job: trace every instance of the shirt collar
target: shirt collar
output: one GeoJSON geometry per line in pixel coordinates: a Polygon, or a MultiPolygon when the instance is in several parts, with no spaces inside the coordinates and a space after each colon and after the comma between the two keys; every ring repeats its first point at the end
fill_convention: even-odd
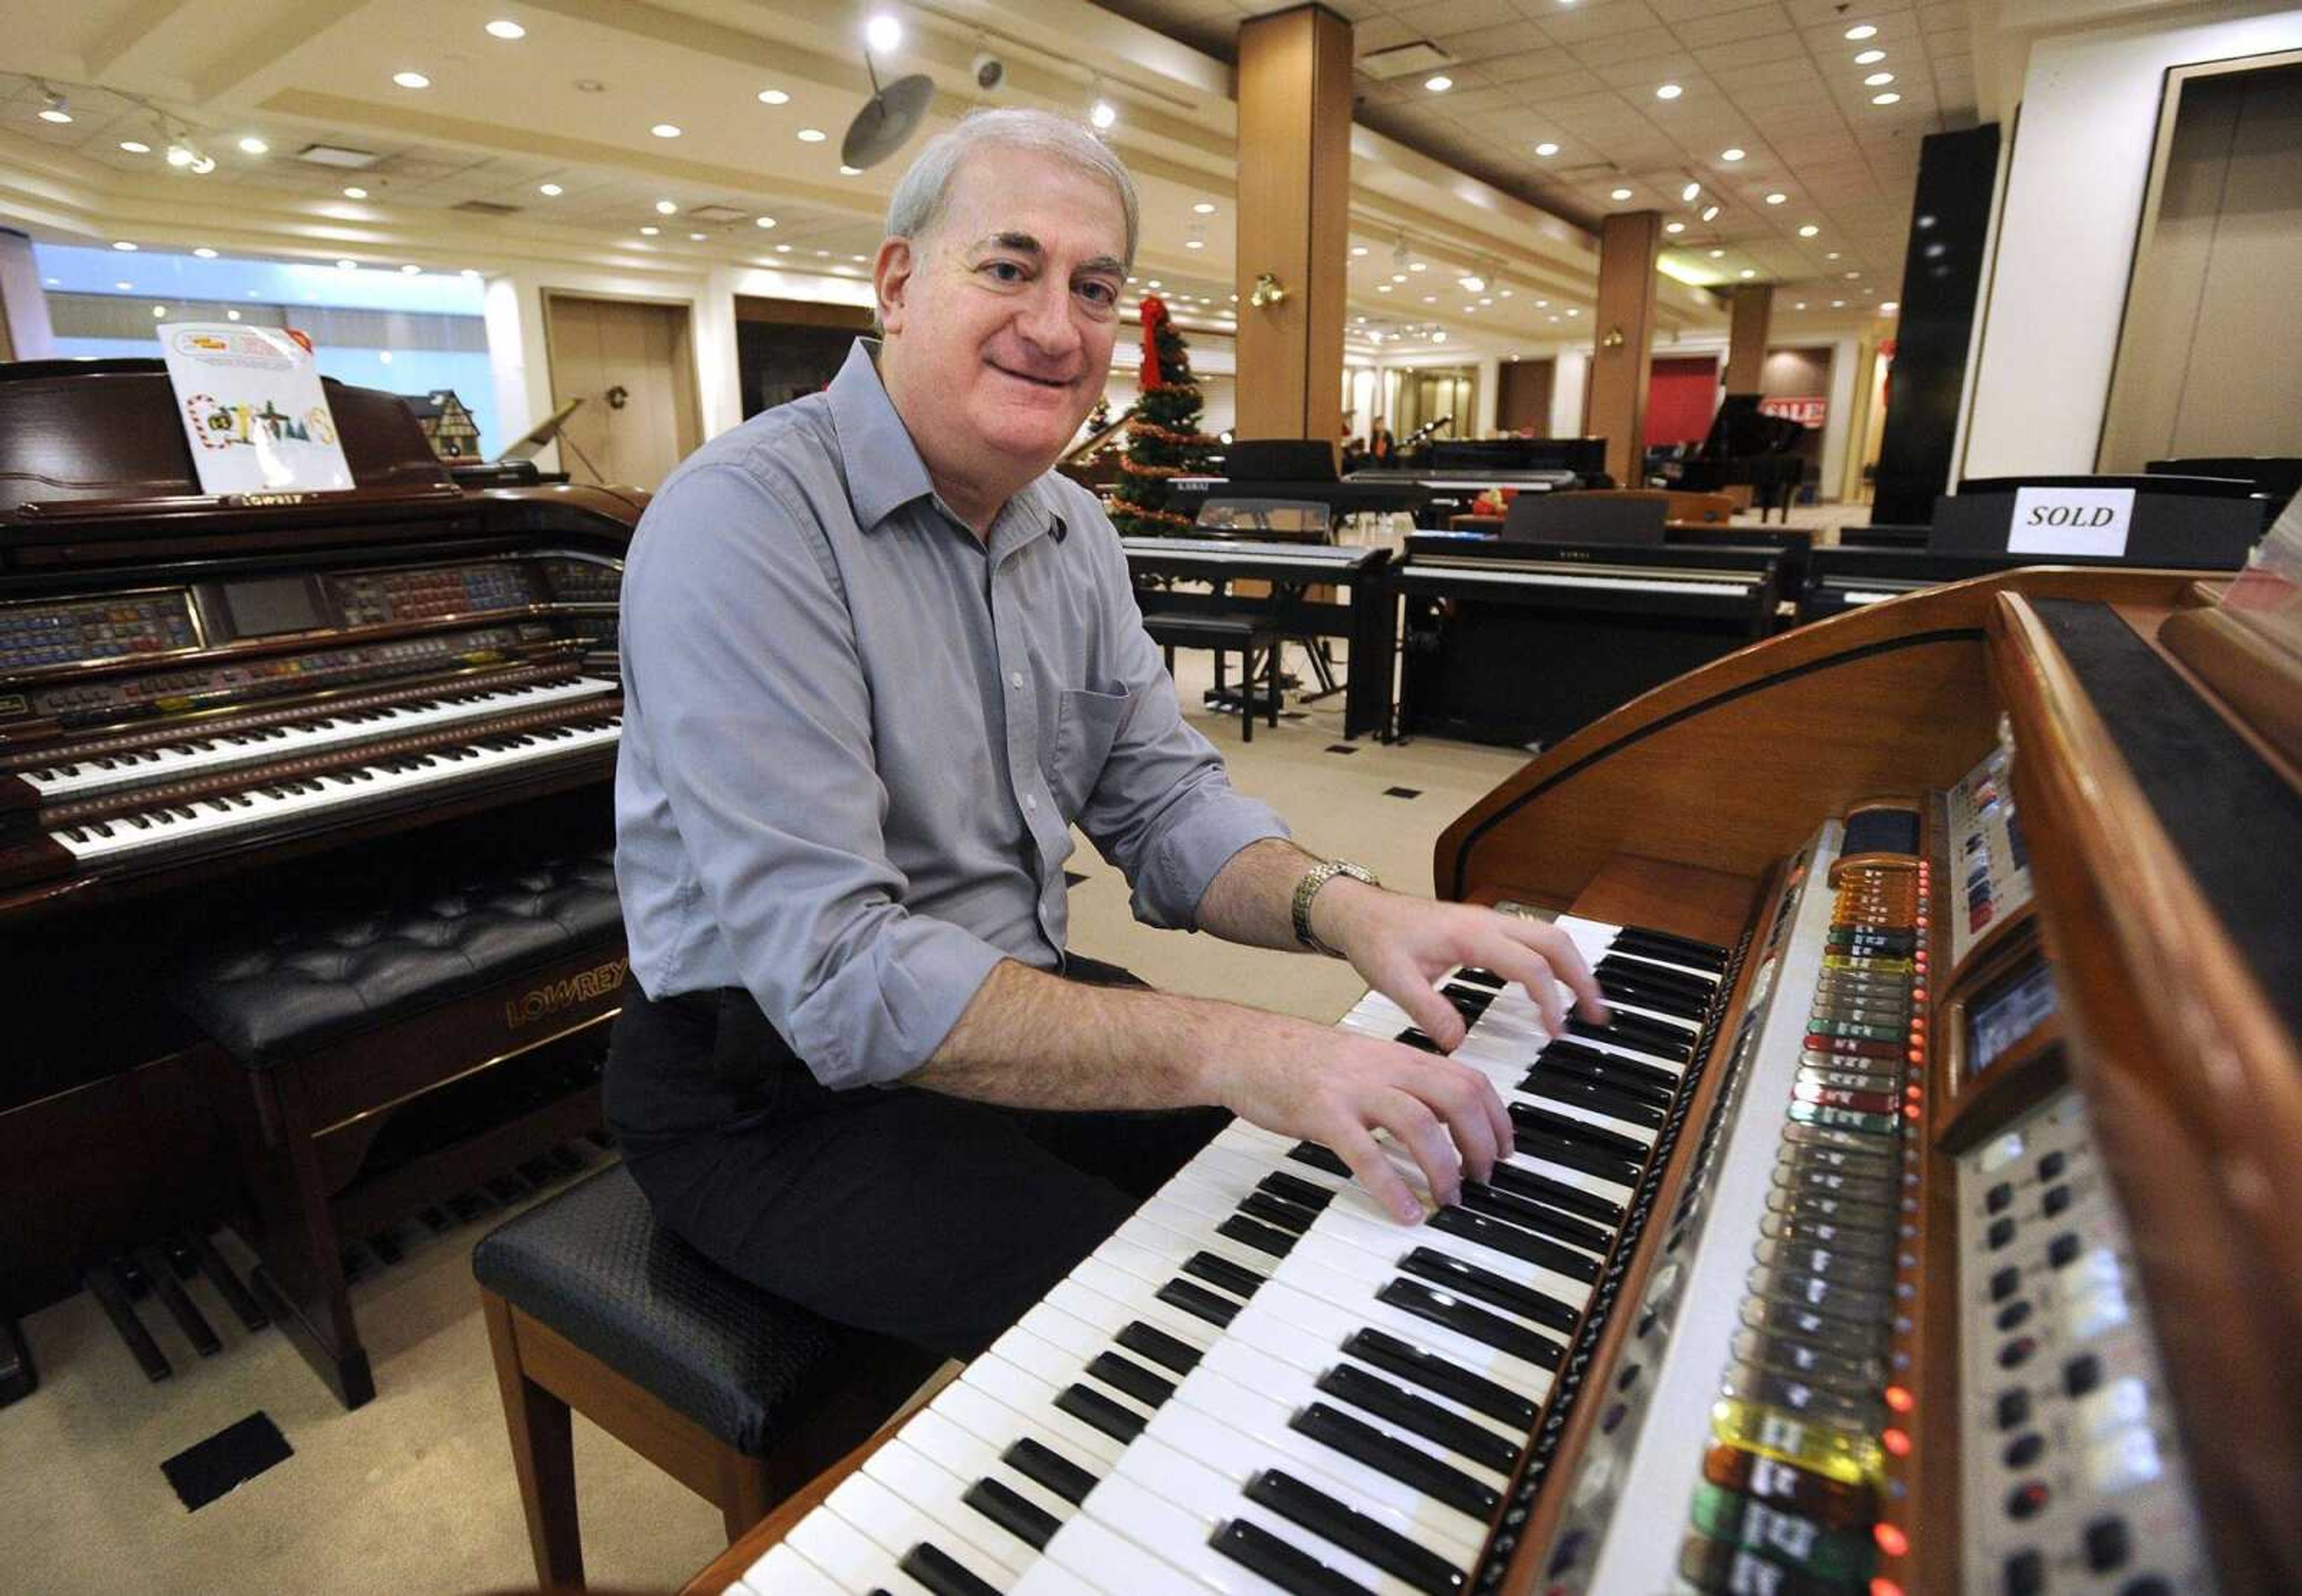
{"type": "MultiPolygon", "coordinates": [[[[875,363],[879,340],[858,339],[827,391],[853,509],[859,527],[869,533],[898,509],[933,492],[932,482],[908,431],[886,393],[875,363]]],[[[1002,519],[1021,517],[1025,540],[1046,531],[1061,542],[1068,533],[1048,480],[1043,475],[1019,491],[1002,512],[1002,519]]]]}

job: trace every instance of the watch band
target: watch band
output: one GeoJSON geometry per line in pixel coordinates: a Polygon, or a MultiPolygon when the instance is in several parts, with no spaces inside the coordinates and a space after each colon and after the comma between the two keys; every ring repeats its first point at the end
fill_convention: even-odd
{"type": "Polygon", "coordinates": [[[1381,886],[1376,876],[1363,867],[1342,860],[1328,860],[1307,870],[1296,886],[1291,903],[1292,928],[1298,942],[1308,950],[1330,957],[1341,958],[1342,953],[1321,941],[1311,929],[1310,905],[1320,890],[1337,875],[1345,876],[1373,886],[1381,886]]]}

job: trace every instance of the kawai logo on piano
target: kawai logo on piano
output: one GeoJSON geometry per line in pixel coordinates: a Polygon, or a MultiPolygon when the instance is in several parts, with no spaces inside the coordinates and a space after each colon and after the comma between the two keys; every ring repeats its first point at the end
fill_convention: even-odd
{"type": "Polygon", "coordinates": [[[256,445],[260,441],[332,445],[336,440],[332,416],[324,406],[315,407],[299,417],[281,410],[268,399],[259,409],[242,403],[228,403],[201,392],[186,398],[185,407],[193,424],[192,431],[204,449],[221,449],[256,445]]]}
{"type": "Polygon", "coordinates": [[[503,1004],[508,1027],[513,1030],[616,992],[623,984],[628,970],[628,958],[619,957],[593,968],[534,988],[503,1004]]]}

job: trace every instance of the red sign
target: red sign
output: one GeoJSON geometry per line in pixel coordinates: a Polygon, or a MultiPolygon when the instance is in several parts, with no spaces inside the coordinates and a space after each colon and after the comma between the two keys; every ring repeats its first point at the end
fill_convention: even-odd
{"type": "Polygon", "coordinates": [[[1825,425],[1827,406],[1826,397],[1764,397],[1760,401],[1759,409],[1762,414],[1793,420],[1810,429],[1820,429],[1825,425]]]}

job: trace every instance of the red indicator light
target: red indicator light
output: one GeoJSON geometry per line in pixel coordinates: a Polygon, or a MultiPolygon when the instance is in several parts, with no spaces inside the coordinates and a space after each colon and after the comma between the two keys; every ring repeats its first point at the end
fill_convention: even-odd
{"type": "MultiPolygon", "coordinates": [[[[1896,1525],[1882,1522],[1874,1526],[1874,1539],[1880,1550],[1887,1557],[1898,1558],[1905,1556],[1909,1550],[1909,1539],[1896,1525]]],[[[1874,1583],[1873,1588],[1874,1593],[1878,1588],[1874,1583]]]]}
{"type": "Polygon", "coordinates": [[[1903,1596],[1903,1587],[1895,1582],[1881,1576],[1873,1578],[1869,1587],[1869,1596],[1903,1596]]]}
{"type": "Polygon", "coordinates": [[[1920,1109],[1917,1104],[1905,1105],[1903,1113],[1905,1118],[1914,1121],[1920,1118],[1920,1109]]]}
{"type": "Polygon", "coordinates": [[[1888,1386],[1884,1392],[1884,1399],[1889,1408],[1897,1413],[1908,1413],[1914,1407],[1914,1399],[1907,1389],[1898,1386],[1888,1386]]]}
{"type": "Polygon", "coordinates": [[[1922,1033],[1926,1029],[1928,1021],[1922,1016],[1913,1015],[1909,1023],[1913,1033],[1922,1033]]]}
{"type": "Polygon", "coordinates": [[[1890,1428],[1882,1432],[1881,1441],[1885,1449],[1894,1457],[1902,1457],[1909,1455],[1912,1443],[1908,1433],[1898,1428],[1890,1428]]]}
{"type": "Polygon", "coordinates": [[[1922,1049],[1916,1047],[1908,1050],[1908,1058],[1910,1063],[1913,1064],[1922,1064],[1924,1061],[1924,1054],[1922,1049]]]}

